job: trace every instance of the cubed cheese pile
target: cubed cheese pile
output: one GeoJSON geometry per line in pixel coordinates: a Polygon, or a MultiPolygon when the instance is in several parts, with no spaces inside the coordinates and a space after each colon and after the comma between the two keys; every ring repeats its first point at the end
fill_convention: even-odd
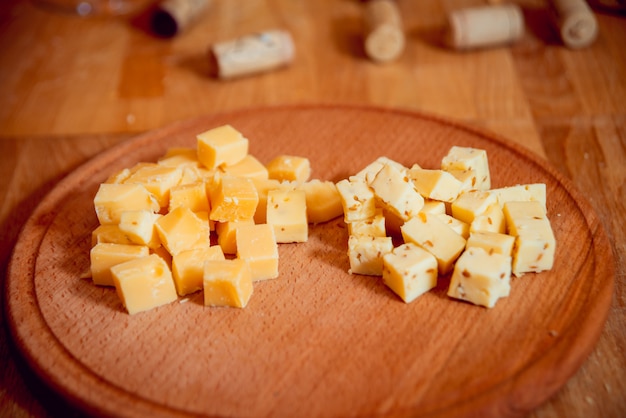
{"type": "Polygon", "coordinates": [[[416,164],[409,168],[386,157],[380,157],[352,176],[337,183],[349,234],[348,247],[350,273],[381,276],[384,283],[407,304],[436,286],[439,278],[451,274],[448,296],[490,308],[494,306],[498,299],[510,295],[511,275],[520,276],[526,273],[550,270],[553,266],[556,243],[552,228],[546,212],[546,185],[540,183],[528,184],[492,189],[486,150],[467,147],[453,146],[444,157],[438,169],[425,169],[416,164]],[[402,244],[394,248],[393,235],[402,238],[402,244]]]}
{"type": "Polygon", "coordinates": [[[312,179],[309,159],[299,156],[280,155],[265,165],[249,153],[249,140],[229,124],[200,133],[196,138],[197,148],[172,148],[156,163],[143,162],[117,172],[101,185],[94,199],[94,205],[99,225],[93,232],[90,255],[92,280],[97,285],[114,286],[125,308],[131,314],[151,309],[198,291],[204,291],[204,305],[245,307],[252,295],[254,282],[277,278],[279,261],[278,244],[307,242],[309,224],[322,223],[342,215],[343,210],[339,194],[334,182],[312,179]]]}

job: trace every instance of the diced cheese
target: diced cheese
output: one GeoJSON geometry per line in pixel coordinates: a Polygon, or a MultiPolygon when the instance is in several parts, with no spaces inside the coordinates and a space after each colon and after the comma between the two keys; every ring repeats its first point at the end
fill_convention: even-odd
{"type": "Polygon", "coordinates": [[[149,192],[153,194],[161,207],[167,207],[169,203],[170,189],[180,183],[182,176],[182,169],[179,167],[174,167],[162,166],[157,164],[153,164],[142,167],[132,174],[129,178],[125,180],[126,185],[135,183],[143,185],[149,192]]]}
{"type": "Polygon", "coordinates": [[[227,222],[253,218],[259,201],[257,190],[251,179],[247,178],[228,176],[223,176],[220,181],[215,194],[211,201],[211,206],[210,219],[219,222],[227,222]]]}
{"type": "Polygon", "coordinates": [[[259,224],[266,223],[267,197],[268,191],[279,188],[281,186],[281,182],[277,180],[273,179],[252,179],[258,195],[258,202],[257,207],[255,211],[254,218],[254,223],[259,224]]]}
{"type": "Polygon", "coordinates": [[[365,183],[365,180],[357,178],[343,179],[335,184],[340,195],[344,213],[344,218],[345,222],[349,222],[368,219],[375,215],[376,209],[376,202],[373,190],[365,183]]]}
{"type": "Polygon", "coordinates": [[[509,256],[512,256],[512,253],[515,240],[513,236],[501,233],[481,231],[477,231],[471,233],[466,243],[466,248],[474,247],[478,247],[482,248],[489,253],[493,253],[493,252],[509,256]]]}
{"type": "Polygon", "coordinates": [[[180,252],[193,248],[199,241],[206,243],[210,234],[209,223],[203,220],[186,207],[179,207],[157,219],[155,225],[161,241],[171,255],[175,255],[180,252]]]}
{"type": "Polygon", "coordinates": [[[164,156],[160,158],[157,162],[157,164],[170,167],[181,167],[181,168],[185,166],[198,167],[200,163],[197,158],[197,150],[192,148],[171,148],[167,150],[164,156]]]}
{"type": "Polygon", "coordinates": [[[131,238],[119,229],[119,224],[106,224],[104,225],[100,225],[92,231],[92,235],[91,246],[92,247],[99,243],[110,243],[132,245],[136,244],[130,239],[131,238]]]}
{"type": "Polygon", "coordinates": [[[441,168],[446,171],[455,170],[475,170],[477,182],[476,188],[480,190],[487,190],[491,188],[491,182],[487,154],[485,150],[469,147],[453,146],[442,159],[441,168]]]}
{"type": "Polygon", "coordinates": [[[90,262],[91,276],[94,284],[104,286],[113,286],[114,284],[111,274],[111,267],[129,260],[142,257],[149,255],[149,249],[145,246],[106,243],[102,243],[94,245],[90,252],[90,262]]]}
{"type": "Polygon", "coordinates": [[[284,181],[294,181],[301,183],[308,181],[311,175],[311,171],[310,162],[307,158],[303,157],[288,155],[279,155],[269,162],[266,167],[268,172],[269,178],[284,181]]]}
{"type": "Polygon", "coordinates": [[[178,298],[170,269],[163,259],[155,254],[146,256],[122,263],[110,268],[117,293],[127,310],[131,315],[158,307],[173,302],[178,298]]]}
{"type": "Polygon", "coordinates": [[[477,190],[478,185],[477,179],[477,175],[475,170],[465,169],[448,169],[444,170],[452,175],[461,182],[461,186],[459,194],[471,190],[477,190]]]}
{"type": "Polygon", "coordinates": [[[104,183],[99,186],[99,189],[94,198],[94,205],[97,217],[100,224],[119,224],[121,213],[128,210],[149,210],[154,212],[158,212],[160,208],[158,203],[150,192],[142,184],[126,184],[104,183]]]}
{"type": "Polygon", "coordinates": [[[248,154],[239,162],[233,165],[224,165],[220,168],[224,174],[239,177],[244,177],[256,180],[263,180],[268,179],[269,175],[267,169],[257,158],[252,155],[248,154]]]}
{"type": "Polygon", "coordinates": [[[322,181],[315,179],[301,184],[300,188],[305,191],[306,200],[307,216],[308,222],[314,224],[323,223],[342,215],[343,211],[342,201],[336,186],[332,181],[322,181]]]}
{"type": "Polygon", "coordinates": [[[274,229],[275,236],[277,243],[307,242],[308,238],[308,225],[306,205],[306,196],[304,191],[300,189],[292,190],[276,189],[268,192],[268,197],[266,213],[267,221],[274,229]]]}
{"type": "Polygon", "coordinates": [[[271,225],[267,224],[249,224],[241,226],[236,229],[237,257],[246,261],[250,267],[252,281],[264,280],[277,278],[279,273],[279,253],[274,231],[271,225]]]}
{"type": "Polygon", "coordinates": [[[168,211],[171,211],[178,207],[184,206],[188,208],[193,212],[198,212],[202,211],[206,212],[210,212],[210,206],[206,188],[204,181],[195,181],[197,182],[180,185],[173,187],[170,191],[170,197],[168,211]]]}
{"type": "Polygon", "coordinates": [[[412,182],[407,175],[391,165],[385,164],[369,183],[374,192],[376,199],[384,208],[393,212],[403,220],[405,221],[416,215],[424,207],[424,199],[419,193],[412,182]]]}
{"type": "Polygon", "coordinates": [[[556,247],[556,240],[549,220],[543,212],[543,205],[537,201],[530,201],[526,202],[508,202],[504,204],[504,212],[507,223],[507,228],[510,234],[515,236],[515,242],[513,252],[513,261],[512,266],[513,274],[520,276],[528,272],[538,272],[549,270],[553,267],[556,247]]]}
{"type": "Polygon", "coordinates": [[[409,170],[409,176],[419,193],[425,198],[446,202],[451,202],[457,198],[461,190],[462,182],[457,179],[451,174],[442,170],[436,170],[416,168],[409,170]]]}
{"type": "Polygon", "coordinates": [[[473,190],[460,194],[456,200],[452,202],[451,207],[452,216],[466,223],[471,224],[475,217],[484,213],[485,213],[490,206],[497,203],[497,198],[492,194],[486,191],[477,190],[473,190]]]}
{"type": "Polygon", "coordinates": [[[436,258],[438,262],[438,266],[440,274],[445,274],[451,270],[455,261],[465,248],[465,239],[457,233],[436,214],[429,214],[421,212],[415,217],[408,220],[401,228],[401,232],[405,242],[411,242],[416,244],[433,254],[436,258]]]}
{"type": "Polygon", "coordinates": [[[429,199],[424,199],[424,205],[422,208],[421,212],[436,214],[446,214],[446,204],[442,201],[433,200],[429,199]]]}
{"type": "Polygon", "coordinates": [[[204,291],[204,302],[205,306],[226,306],[244,308],[248,303],[253,292],[253,286],[250,268],[246,261],[241,259],[228,259],[226,260],[206,260],[204,267],[203,285],[204,291]]]}
{"type": "Polygon", "coordinates": [[[349,273],[367,275],[382,276],[383,272],[383,256],[393,250],[393,243],[391,237],[356,236],[350,236],[348,242],[348,254],[350,265],[349,273]]]}
{"type": "Polygon", "coordinates": [[[188,250],[182,251],[175,255],[172,259],[172,272],[175,285],[178,295],[183,296],[203,289],[204,269],[204,264],[206,260],[224,260],[225,258],[220,246],[200,245],[188,250]]]}
{"type": "Polygon", "coordinates": [[[470,225],[447,214],[438,214],[438,217],[446,224],[457,233],[466,239],[470,236],[470,225]]]}
{"type": "Polygon", "coordinates": [[[397,294],[404,302],[409,303],[416,299],[419,296],[436,286],[438,275],[438,266],[436,258],[429,252],[412,243],[407,243],[397,247],[383,256],[383,282],[397,294]]]}
{"type": "Polygon", "coordinates": [[[470,232],[481,231],[487,231],[501,233],[506,233],[506,223],[502,209],[498,203],[491,205],[482,213],[475,216],[470,225],[470,232]]]}
{"type": "Polygon", "coordinates": [[[349,235],[358,236],[383,237],[387,236],[386,229],[386,221],[382,209],[377,209],[375,215],[368,219],[355,221],[347,223],[349,235]]]}
{"type": "Polygon", "coordinates": [[[226,222],[222,223],[217,223],[216,228],[216,232],[218,237],[217,241],[222,250],[226,254],[236,254],[237,250],[236,231],[241,225],[254,225],[254,219],[242,219],[244,220],[226,222]]]}
{"type": "Polygon", "coordinates": [[[122,211],[120,218],[119,229],[131,239],[134,244],[144,245],[150,248],[156,248],[162,245],[155,227],[155,223],[162,215],[146,210],[133,210],[131,211],[122,211]]]}
{"type": "Polygon", "coordinates": [[[517,201],[537,201],[541,203],[544,209],[544,213],[546,210],[546,184],[542,183],[534,183],[532,184],[525,184],[494,189],[490,189],[490,193],[495,194],[501,207],[503,207],[506,202],[517,201]]]}
{"type": "Polygon", "coordinates": [[[369,164],[361,170],[354,176],[366,181],[376,175],[384,165],[390,165],[394,167],[399,171],[404,173],[409,169],[402,164],[385,156],[381,156],[374,161],[369,164]]]}
{"type": "Polygon", "coordinates": [[[223,165],[233,165],[238,163],[248,154],[249,142],[242,134],[230,125],[224,125],[209,130],[197,135],[197,147],[198,159],[206,168],[213,169],[223,165]]]}
{"type": "Polygon", "coordinates": [[[509,296],[510,290],[511,264],[511,256],[495,253],[490,254],[482,248],[470,247],[459,257],[454,268],[447,296],[490,308],[494,307],[499,298],[509,296]]]}

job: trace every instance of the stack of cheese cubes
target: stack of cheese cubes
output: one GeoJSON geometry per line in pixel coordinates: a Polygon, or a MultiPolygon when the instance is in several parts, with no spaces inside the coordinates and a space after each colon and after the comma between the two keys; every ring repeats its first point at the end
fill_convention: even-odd
{"type": "Polygon", "coordinates": [[[350,273],[381,276],[385,284],[407,303],[436,286],[439,278],[451,273],[448,296],[491,308],[498,299],[509,295],[511,275],[520,276],[528,272],[538,272],[551,269],[554,261],[556,242],[546,211],[546,184],[537,183],[492,189],[486,150],[467,147],[453,146],[444,157],[438,169],[425,169],[416,164],[409,168],[386,157],[380,157],[355,175],[337,183],[349,232],[348,249],[350,273]],[[392,235],[401,236],[403,244],[394,247],[392,235]]]}
{"type": "Polygon", "coordinates": [[[151,309],[198,291],[204,291],[204,305],[245,307],[251,297],[254,282],[278,277],[278,243],[307,242],[309,224],[321,223],[340,216],[343,211],[339,194],[333,181],[310,180],[311,170],[309,160],[303,157],[280,155],[265,165],[248,153],[249,141],[231,125],[224,125],[197,135],[197,148],[170,149],[157,163],[141,163],[116,173],[100,186],[94,200],[95,211],[100,225],[93,231],[90,255],[92,280],[97,285],[114,286],[127,311],[131,314],[151,309]]]}

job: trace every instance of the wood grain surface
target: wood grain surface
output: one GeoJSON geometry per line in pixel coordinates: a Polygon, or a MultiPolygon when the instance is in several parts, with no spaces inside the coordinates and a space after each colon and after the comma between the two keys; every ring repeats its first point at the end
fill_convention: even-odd
{"type": "Polygon", "coordinates": [[[597,341],[609,309],[613,287],[614,266],[608,239],[594,211],[563,176],[526,150],[477,130],[414,113],[371,108],[329,106],[264,108],[214,115],[164,128],[119,145],[77,169],[56,186],[35,211],[19,239],[7,275],[7,313],[14,339],[44,380],[91,412],[130,416],[259,416],[264,415],[287,416],[449,416],[453,415],[514,416],[531,410],[550,396],[575,372],[597,341]],[[128,316],[113,289],[97,287],[80,275],[89,267],[90,233],[97,225],[92,202],[97,186],[115,171],[142,161],[154,161],[171,146],[195,146],[195,134],[229,122],[251,140],[251,153],[264,162],[282,153],[307,156],[318,179],[339,181],[383,154],[406,165],[436,168],[451,145],[479,147],[488,151],[494,187],[537,182],[547,183],[548,211],[558,241],[555,268],[550,272],[526,275],[513,281],[511,295],[491,310],[451,300],[446,295],[449,278],[442,276],[436,289],[409,305],[402,302],[377,278],[348,274],[347,231],[341,218],[312,228],[308,243],[280,245],[280,278],[256,284],[253,298],[245,310],[204,308],[200,293],[142,315],[128,316]]]}
{"type": "MultiPolygon", "coordinates": [[[[514,0],[523,10],[526,30],[522,39],[511,45],[461,52],[442,47],[442,37],[447,13],[455,9],[495,2],[480,0],[397,1],[405,28],[406,46],[400,59],[380,66],[367,59],[364,52],[363,1],[353,0],[294,1],[290,0],[213,0],[210,7],[186,30],[170,40],[154,37],[147,29],[148,11],[131,16],[80,18],[41,7],[41,0],[7,0],[0,2],[0,230],[0,268],[3,286],[6,271],[18,234],[36,206],[59,181],[88,159],[131,137],[180,121],[230,110],[270,105],[337,104],[373,105],[432,114],[493,132],[535,153],[571,181],[590,204],[606,230],[615,260],[615,288],[608,318],[595,348],[572,377],[553,395],[526,415],[530,417],[626,417],[626,297],[626,208],[624,199],[626,179],[626,83],[626,26],[623,14],[594,10],[599,29],[597,40],[587,48],[571,50],[563,46],[549,17],[547,0],[514,0]],[[271,27],[288,29],[297,49],[293,63],[283,69],[226,82],[212,77],[206,55],[211,44],[271,27]]],[[[76,416],[75,408],[37,375],[6,332],[0,332],[0,416],[32,418],[76,416]]],[[[0,314],[6,329],[4,308],[0,314]]]]}

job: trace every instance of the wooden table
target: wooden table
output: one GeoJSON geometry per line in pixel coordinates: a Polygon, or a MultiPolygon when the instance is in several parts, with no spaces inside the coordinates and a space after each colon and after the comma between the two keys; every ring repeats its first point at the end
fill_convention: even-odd
{"type": "MultiPolygon", "coordinates": [[[[384,65],[367,60],[363,50],[362,1],[216,0],[194,25],[173,39],[159,39],[147,33],[144,15],[112,18],[83,18],[51,12],[25,1],[7,0],[0,4],[0,260],[3,277],[21,227],[41,198],[66,174],[102,150],[142,132],[204,114],[254,106],[321,103],[364,104],[426,112],[485,128],[524,146],[548,160],[584,193],[603,221],[612,245],[616,264],[615,291],[607,322],[595,349],[580,369],[554,397],[530,414],[535,417],[626,417],[626,296],[626,210],[624,197],[626,180],[626,20],[618,15],[598,12],[599,36],[592,46],[575,51],[565,48],[552,28],[543,0],[518,1],[524,10],[527,32],[515,45],[460,53],[441,46],[441,35],[447,11],[482,3],[478,0],[398,1],[406,30],[407,46],[399,60],[384,65]],[[210,75],[206,49],[213,43],[274,26],[290,30],[297,48],[294,62],[284,69],[230,81],[219,80],[210,75]]],[[[0,415],[22,417],[65,415],[71,412],[67,404],[43,385],[29,370],[10,343],[6,331],[0,335],[0,415]]]]}

